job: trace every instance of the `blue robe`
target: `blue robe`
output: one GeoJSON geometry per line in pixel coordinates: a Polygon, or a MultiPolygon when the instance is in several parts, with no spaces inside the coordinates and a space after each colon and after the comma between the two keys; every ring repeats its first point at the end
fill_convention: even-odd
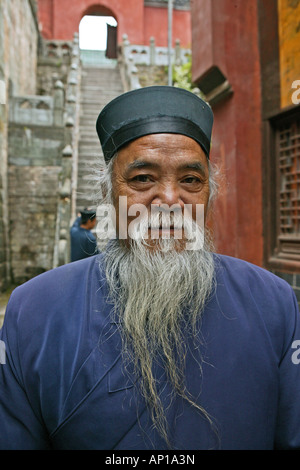
{"type": "MultiPolygon", "coordinates": [[[[107,287],[101,264],[102,254],[46,272],[19,287],[11,295],[0,337],[0,449],[160,449],[167,449],[165,442],[153,428],[147,408],[137,390],[136,379],[129,370],[125,371],[122,363],[120,335],[111,314],[111,305],[106,301],[107,287]]],[[[172,448],[181,450],[212,449],[300,449],[300,332],[298,308],[294,293],[288,284],[265,270],[237,259],[216,255],[217,289],[205,308],[201,323],[201,350],[195,349],[192,341],[188,341],[186,380],[188,390],[212,418],[214,426],[186,401],[177,396],[169,407],[170,388],[163,372],[158,365],[154,373],[159,379],[160,392],[165,406],[172,448]]]]}

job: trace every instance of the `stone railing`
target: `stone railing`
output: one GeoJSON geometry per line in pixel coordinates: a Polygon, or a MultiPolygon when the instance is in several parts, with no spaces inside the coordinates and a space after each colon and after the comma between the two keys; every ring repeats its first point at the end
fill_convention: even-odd
{"type": "Polygon", "coordinates": [[[62,169],[60,177],[56,222],[56,226],[55,241],[53,259],[53,267],[68,263],[70,260],[70,224],[74,210],[76,198],[76,189],[78,158],[79,118],[81,69],[78,34],[75,34],[70,58],[71,63],[67,81],[64,114],[65,138],[65,146],[62,152],[62,169]]]}
{"type": "Polygon", "coordinates": [[[54,40],[45,40],[43,44],[43,54],[44,58],[48,58],[65,59],[71,60],[71,59],[73,52],[74,45],[73,45],[72,41],[54,40]]]}
{"type": "Polygon", "coordinates": [[[60,81],[55,82],[54,96],[39,96],[35,95],[25,96],[13,96],[10,98],[9,115],[9,121],[18,124],[24,124],[40,126],[57,126],[62,125],[63,111],[63,106],[61,92],[61,87],[64,88],[60,81]]]}
{"type": "Polygon", "coordinates": [[[134,57],[129,54],[129,49],[130,43],[129,43],[127,35],[123,35],[123,41],[121,46],[119,46],[118,57],[118,61],[122,80],[125,91],[137,89],[142,87],[139,82],[138,70],[134,62],[134,57]]]}
{"type": "MultiPolygon", "coordinates": [[[[128,35],[124,34],[122,44],[119,48],[119,54],[118,58],[124,84],[126,89],[130,90],[140,88],[141,86],[139,82],[137,65],[156,66],[168,66],[169,60],[169,52],[167,47],[157,47],[155,44],[155,39],[151,37],[149,46],[141,45],[131,45],[128,39],[128,35]]],[[[182,65],[188,61],[191,53],[190,49],[185,49],[181,48],[179,40],[176,40],[176,45],[171,51],[171,60],[174,65],[182,65]]]]}

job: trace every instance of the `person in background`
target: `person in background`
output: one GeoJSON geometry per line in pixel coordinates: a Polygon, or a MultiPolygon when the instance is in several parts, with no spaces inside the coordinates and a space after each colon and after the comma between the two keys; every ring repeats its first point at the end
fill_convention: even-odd
{"type": "Polygon", "coordinates": [[[97,240],[96,239],[92,232],[97,222],[96,217],[96,211],[92,209],[86,208],[80,212],[81,215],[76,219],[70,231],[71,243],[71,262],[86,258],[98,254],[97,240]]]}

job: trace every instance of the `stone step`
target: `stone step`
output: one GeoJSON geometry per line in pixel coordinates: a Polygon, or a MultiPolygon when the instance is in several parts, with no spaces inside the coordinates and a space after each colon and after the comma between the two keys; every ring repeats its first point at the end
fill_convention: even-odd
{"type": "Polygon", "coordinates": [[[81,95],[81,99],[84,97],[94,97],[95,99],[95,95],[98,96],[98,99],[101,99],[102,96],[103,101],[109,100],[109,99],[122,93],[122,90],[119,91],[115,89],[109,90],[106,87],[105,89],[101,87],[94,87],[87,90],[82,90],[81,95]]]}
{"type": "Polygon", "coordinates": [[[97,108],[104,107],[107,103],[119,95],[113,95],[111,99],[109,98],[105,99],[101,99],[101,97],[98,99],[95,98],[95,93],[88,98],[84,97],[85,102],[84,100],[83,102],[83,97],[80,104],[84,109],[86,111],[90,110],[93,111],[97,108]]]}
{"type": "Polygon", "coordinates": [[[86,207],[93,206],[95,207],[99,205],[98,202],[100,199],[100,195],[96,195],[97,193],[97,188],[96,190],[93,186],[89,188],[88,188],[84,194],[82,194],[78,193],[76,199],[76,204],[78,208],[82,208],[86,207]]]}
{"type": "Polygon", "coordinates": [[[89,153],[87,151],[85,155],[81,154],[80,155],[80,160],[78,163],[78,168],[84,167],[88,165],[86,164],[93,163],[98,161],[102,158],[102,154],[100,152],[98,153],[89,153]]]}
{"type": "MultiPolygon", "coordinates": [[[[112,78],[116,81],[115,85],[120,87],[121,85],[120,74],[114,70],[107,71],[102,70],[101,72],[95,73],[91,73],[83,75],[82,74],[81,83],[85,84],[86,83],[103,83],[108,79],[112,78]]],[[[110,80],[108,83],[108,87],[112,87],[113,84],[110,80]]]]}
{"type": "Polygon", "coordinates": [[[91,173],[91,170],[95,169],[97,167],[101,164],[102,160],[101,158],[97,158],[97,159],[86,161],[85,162],[80,164],[80,166],[78,166],[78,176],[83,175],[85,175],[91,173]]]}
{"type": "Polygon", "coordinates": [[[90,95],[90,97],[85,97],[84,100],[85,101],[81,100],[80,105],[84,111],[89,111],[87,110],[94,111],[96,108],[97,110],[105,106],[108,102],[113,100],[114,99],[119,95],[116,94],[112,95],[106,99],[96,99],[95,93],[90,95]]]}
{"type": "Polygon", "coordinates": [[[99,139],[96,138],[92,140],[79,139],[79,152],[82,156],[83,158],[86,154],[89,157],[95,156],[100,154],[101,152],[101,148],[99,139]]]}
{"type": "Polygon", "coordinates": [[[95,158],[91,158],[88,160],[82,160],[78,166],[78,173],[81,172],[81,173],[84,172],[90,171],[91,165],[95,165],[94,166],[99,164],[101,160],[99,160],[103,157],[99,157],[95,158]]]}
{"type": "Polygon", "coordinates": [[[93,152],[91,153],[87,152],[83,153],[85,154],[80,153],[80,157],[81,157],[78,163],[78,167],[82,166],[86,166],[89,162],[95,162],[102,158],[102,152],[93,152]]]}
{"type": "Polygon", "coordinates": [[[98,188],[97,188],[95,183],[93,182],[89,183],[91,184],[86,184],[86,185],[79,189],[77,187],[77,193],[76,191],[77,197],[77,199],[82,199],[80,200],[89,199],[91,200],[95,198],[95,194],[98,192],[98,188]]]}
{"type": "Polygon", "coordinates": [[[84,121],[80,120],[79,125],[80,123],[80,133],[82,133],[92,135],[94,134],[95,138],[97,136],[96,131],[96,121],[92,121],[94,120],[92,118],[91,120],[88,124],[84,121]],[[92,122],[92,126],[91,124],[92,122]]]}
{"type": "Polygon", "coordinates": [[[86,162],[86,166],[82,164],[79,168],[78,166],[78,177],[82,177],[86,178],[87,176],[92,174],[95,169],[99,167],[100,161],[100,159],[97,159],[97,160],[86,162]]]}
{"type": "Polygon", "coordinates": [[[81,90],[82,92],[86,90],[93,89],[102,88],[104,92],[122,91],[123,89],[122,85],[118,83],[116,83],[118,78],[117,76],[111,75],[113,76],[105,77],[105,79],[96,78],[92,80],[84,80],[84,78],[81,82],[81,90]]]}
{"type": "Polygon", "coordinates": [[[81,134],[79,134],[79,151],[84,150],[82,151],[95,152],[93,153],[98,152],[100,144],[100,142],[97,135],[96,134],[95,136],[96,132],[95,130],[95,134],[89,138],[83,138],[81,134]]]}
{"type": "Polygon", "coordinates": [[[102,108],[98,108],[100,109],[96,112],[92,113],[84,113],[80,115],[80,125],[90,126],[92,125],[94,129],[95,124],[96,126],[96,121],[100,112],[102,108]]]}
{"type": "Polygon", "coordinates": [[[98,141],[93,143],[89,142],[82,142],[80,143],[78,152],[79,152],[81,159],[94,158],[98,157],[102,153],[99,139],[98,141]]]}
{"type": "Polygon", "coordinates": [[[106,104],[106,101],[105,103],[101,103],[96,105],[97,106],[91,107],[90,105],[86,106],[82,106],[80,112],[80,117],[90,118],[89,119],[96,117],[94,116],[98,116],[99,112],[103,109],[106,104]]]}
{"type": "Polygon", "coordinates": [[[95,139],[97,137],[96,128],[96,117],[95,120],[91,119],[91,120],[88,124],[84,121],[80,120],[79,125],[80,123],[80,134],[82,133],[92,135],[94,135],[95,139]]]}
{"type": "Polygon", "coordinates": [[[89,162],[91,162],[99,160],[101,157],[102,159],[102,152],[94,152],[90,153],[88,152],[83,153],[79,153],[80,157],[78,164],[78,167],[86,165],[89,162]]]}
{"type": "Polygon", "coordinates": [[[89,182],[86,182],[86,184],[81,186],[79,190],[77,191],[77,195],[76,199],[93,199],[94,197],[94,195],[97,191],[96,185],[94,181],[90,180],[89,182]]]}
{"type": "MultiPolygon", "coordinates": [[[[90,101],[86,101],[85,103],[81,102],[80,104],[81,108],[81,114],[86,112],[95,113],[95,112],[99,113],[100,111],[111,99],[109,99],[105,101],[100,101],[102,102],[95,101],[95,97],[94,96],[94,100],[91,96],[90,101]]],[[[114,98],[115,97],[111,98],[114,99],[114,98]]]]}
{"type": "Polygon", "coordinates": [[[79,144],[84,146],[88,146],[93,145],[91,146],[97,147],[98,144],[99,146],[99,140],[98,135],[96,130],[96,126],[95,125],[89,129],[91,130],[89,131],[79,131],[79,140],[80,140],[79,144]]]}
{"type": "Polygon", "coordinates": [[[95,158],[90,158],[87,160],[82,160],[78,166],[78,173],[81,172],[85,172],[89,170],[90,170],[91,165],[98,165],[100,162],[102,157],[96,157],[98,158],[93,157],[95,158]]]}
{"type": "Polygon", "coordinates": [[[110,76],[108,76],[103,79],[99,78],[95,78],[91,80],[84,80],[84,78],[81,82],[81,90],[92,87],[101,88],[105,91],[107,92],[114,91],[122,91],[123,89],[122,84],[118,83],[118,77],[114,75],[110,76]]]}
{"type": "Polygon", "coordinates": [[[97,167],[98,167],[101,162],[100,158],[97,159],[88,161],[87,161],[81,164],[78,168],[78,174],[86,174],[91,173],[91,169],[97,167]]]}
{"type": "Polygon", "coordinates": [[[88,158],[95,158],[102,154],[100,143],[98,140],[97,144],[95,141],[94,145],[90,145],[82,142],[79,146],[79,151],[78,151],[80,155],[82,160],[84,160],[88,158]]]}
{"type": "Polygon", "coordinates": [[[95,159],[86,160],[80,163],[80,164],[78,167],[78,174],[81,173],[81,174],[89,172],[92,165],[98,165],[100,161],[100,158],[93,158],[95,159]]]}
{"type": "Polygon", "coordinates": [[[79,146],[79,154],[82,160],[89,158],[95,158],[102,154],[101,149],[100,143],[99,141],[93,145],[90,145],[81,143],[79,146]]]}
{"type": "Polygon", "coordinates": [[[87,131],[83,131],[79,133],[79,138],[81,142],[82,143],[86,144],[90,144],[91,143],[93,145],[99,144],[98,136],[96,130],[97,129],[93,129],[89,132],[87,131]]]}
{"type": "Polygon", "coordinates": [[[97,133],[95,127],[94,131],[93,131],[89,133],[83,133],[79,132],[79,146],[82,147],[82,146],[85,147],[89,148],[92,146],[96,148],[99,146],[99,141],[97,133]]]}
{"type": "Polygon", "coordinates": [[[81,178],[85,179],[90,176],[93,175],[93,171],[99,166],[99,159],[92,162],[88,162],[86,166],[82,165],[82,166],[78,168],[78,176],[83,177],[81,178]]]}
{"type": "Polygon", "coordinates": [[[95,97],[95,94],[99,94],[99,98],[102,98],[103,100],[104,101],[118,95],[122,93],[122,90],[119,91],[115,89],[109,90],[107,88],[98,86],[96,87],[90,87],[87,89],[81,91],[81,99],[87,97],[95,97]]]}
{"type": "MultiPolygon", "coordinates": [[[[93,125],[93,127],[96,123],[95,118],[99,116],[98,115],[97,113],[92,113],[88,114],[86,113],[82,113],[80,116],[80,125],[89,126],[93,125]]],[[[99,107],[99,113],[101,109],[99,107]]]]}
{"type": "Polygon", "coordinates": [[[79,134],[79,138],[81,141],[82,142],[90,142],[95,143],[93,144],[99,143],[98,136],[96,131],[96,127],[95,125],[93,126],[86,127],[86,129],[80,130],[79,134]]]}
{"type": "Polygon", "coordinates": [[[99,163],[103,156],[101,146],[96,131],[96,121],[100,112],[106,104],[124,92],[118,68],[99,68],[95,69],[88,67],[84,67],[82,72],[80,106],[79,135],[78,162],[78,167],[77,172],[78,176],[77,185],[76,205],[78,209],[95,205],[94,194],[96,189],[95,184],[93,170],[98,168],[99,163]]]}
{"type": "Polygon", "coordinates": [[[102,109],[103,109],[106,104],[107,103],[101,103],[91,107],[91,105],[83,106],[81,108],[80,114],[80,118],[85,117],[83,118],[93,119],[96,115],[98,118],[98,115],[102,109]]]}
{"type": "Polygon", "coordinates": [[[86,98],[85,101],[81,101],[80,104],[82,110],[85,111],[89,111],[94,112],[92,111],[98,110],[97,111],[102,108],[110,101],[111,101],[119,95],[115,95],[110,98],[106,100],[96,100],[94,95],[91,95],[89,99],[86,98]]]}
{"type": "Polygon", "coordinates": [[[79,134],[79,138],[81,142],[81,144],[89,146],[91,145],[97,147],[95,146],[99,145],[99,140],[95,130],[94,132],[89,132],[81,133],[79,134]]]}

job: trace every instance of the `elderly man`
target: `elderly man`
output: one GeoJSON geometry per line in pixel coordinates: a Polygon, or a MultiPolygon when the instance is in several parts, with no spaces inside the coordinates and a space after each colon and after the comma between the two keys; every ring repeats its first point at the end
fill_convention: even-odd
{"type": "MultiPolygon", "coordinates": [[[[97,128],[106,164],[99,177],[103,196],[99,209],[112,205],[115,233],[98,256],[76,262],[43,274],[16,289],[11,296],[1,334],[0,399],[0,449],[181,449],[300,449],[300,337],[299,316],[295,295],[288,284],[266,271],[243,261],[214,253],[207,232],[204,228],[214,184],[209,158],[212,118],[211,108],[192,93],[172,87],[150,87],[126,93],[109,103],[99,115],[97,128]]],[[[103,224],[101,220],[98,236],[103,240],[103,224]]]]}

